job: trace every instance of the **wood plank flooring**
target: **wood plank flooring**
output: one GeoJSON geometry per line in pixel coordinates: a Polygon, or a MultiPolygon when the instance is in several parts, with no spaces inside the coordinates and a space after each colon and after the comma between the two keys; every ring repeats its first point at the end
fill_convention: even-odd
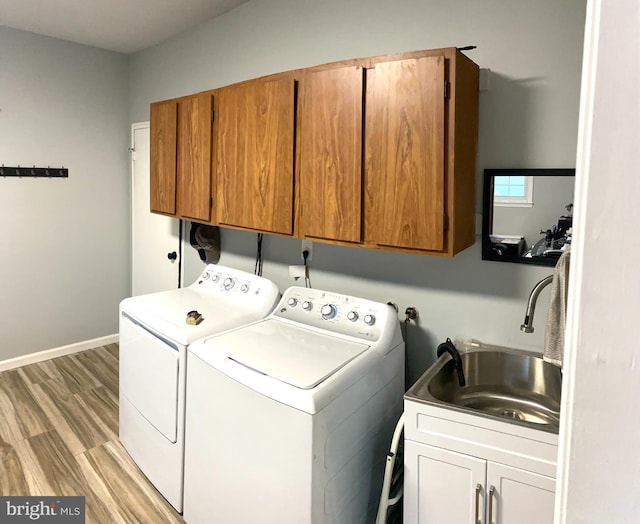
{"type": "Polygon", "coordinates": [[[86,522],[94,524],[161,524],[184,523],[182,517],[169,505],[132,461],[118,439],[118,345],[113,344],[0,373],[0,495],[86,496],[86,522]]]}

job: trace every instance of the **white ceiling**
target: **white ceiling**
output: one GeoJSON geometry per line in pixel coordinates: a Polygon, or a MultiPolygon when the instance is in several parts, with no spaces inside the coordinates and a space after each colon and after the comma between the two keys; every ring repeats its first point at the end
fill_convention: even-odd
{"type": "Polygon", "coordinates": [[[0,25],[128,54],[156,44],[172,36],[226,12],[248,0],[0,0],[0,25]]]}

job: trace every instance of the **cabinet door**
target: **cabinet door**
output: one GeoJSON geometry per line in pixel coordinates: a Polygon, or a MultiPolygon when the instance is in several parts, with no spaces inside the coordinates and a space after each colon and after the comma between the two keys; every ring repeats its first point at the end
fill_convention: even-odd
{"type": "Polygon", "coordinates": [[[488,501],[488,515],[491,511],[491,524],[553,524],[554,516],[555,488],[555,479],[537,474],[499,464],[489,462],[487,472],[487,485],[489,490],[488,501]]]}
{"type": "Polygon", "coordinates": [[[483,520],[485,474],[487,461],[462,454],[410,441],[405,441],[404,458],[404,524],[476,524],[478,519],[483,520]]]}
{"type": "Polygon", "coordinates": [[[379,245],[432,250],[444,250],[445,146],[445,63],[443,57],[424,57],[420,58],[379,63],[366,72],[365,159],[365,241],[379,245]]]}
{"type": "Polygon", "coordinates": [[[299,232],[302,236],[354,242],[361,242],[362,138],[363,70],[359,67],[346,67],[315,72],[305,75],[301,86],[300,145],[299,191],[300,203],[300,227],[299,232]]]}
{"type": "Polygon", "coordinates": [[[152,103],[150,109],[150,211],[176,215],[176,181],[177,173],[176,168],[178,105],[176,101],[152,103]]]}
{"type": "Polygon", "coordinates": [[[211,134],[212,96],[208,94],[200,94],[180,100],[178,107],[178,188],[177,194],[178,204],[178,214],[183,217],[209,222],[211,215],[211,134]]]}
{"type": "Polygon", "coordinates": [[[217,210],[219,224],[291,235],[293,230],[293,169],[294,147],[295,82],[292,77],[271,81],[258,80],[220,89],[216,104],[215,128],[216,142],[217,210]]]}

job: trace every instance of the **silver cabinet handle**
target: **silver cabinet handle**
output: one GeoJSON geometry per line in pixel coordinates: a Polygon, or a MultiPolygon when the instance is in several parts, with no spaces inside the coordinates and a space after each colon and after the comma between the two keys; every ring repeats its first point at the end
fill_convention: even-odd
{"type": "Polygon", "coordinates": [[[490,524],[494,524],[493,521],[493,500],[495,492],[495,488],[492,484],[489,490],[489,504],[488,523],[490,524]]]}
{"type": "Polygon", "coordinates": [[[476,486],[475,491],[475,524],[482,524],[482,523],[479,517],[480,505],[479,500],[480,502],[480,495],[482,487],[480,483],[479,482],[476,486]]]}

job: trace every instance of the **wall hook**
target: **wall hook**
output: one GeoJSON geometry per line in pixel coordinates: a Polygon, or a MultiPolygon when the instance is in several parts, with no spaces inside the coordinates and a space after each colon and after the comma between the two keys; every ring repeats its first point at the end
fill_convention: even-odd
{"type": "Polygon", "coordinates": [[[41,168],[34,166],[31,168],[23,168],[19,165],[16,167],[5,166],[3,163],[0,169],[0,176],[5,177],[38,177],[61,178],[68,178],[69,174],[67,168],[56,168],[52,169],[48,166],[47,168],[41,168]]]}

